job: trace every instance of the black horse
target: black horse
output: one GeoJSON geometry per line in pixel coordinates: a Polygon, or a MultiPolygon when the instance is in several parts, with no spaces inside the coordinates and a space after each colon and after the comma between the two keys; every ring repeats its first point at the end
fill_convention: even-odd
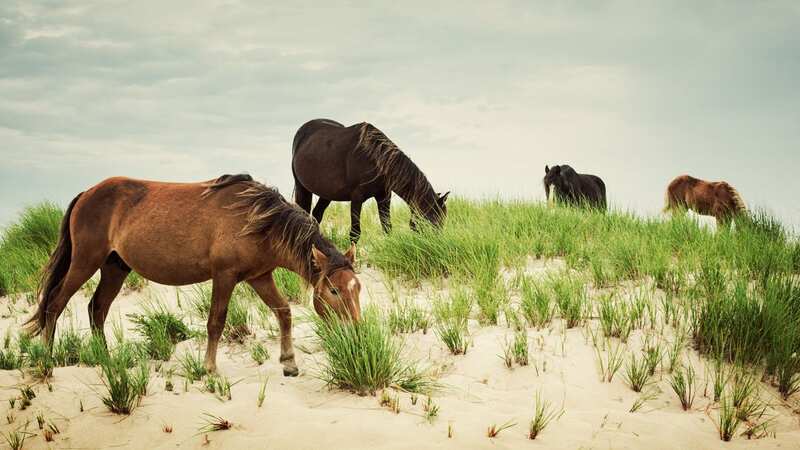
{"type": "Polygon", "coordinates": [[[319,198],[313,211],[314,218],[321,223],[325,210],[332,201],[351,201],[351,241],[356,242],[360,235],[360,215],[362,204],[370,198],[376,198],[382,229],[387,233],[391,230],[390,209],[391,195],[393,191],[409,204],[412,214],[410,225],[412,229],[416,229],[416,220],[421,216],[437,227],[441,226],[446,215],[446,200],[449,192],[442,195],[436,193],[424,174],[402,151],[378,129],[369,123],[361,123],[347,127],[335,121],[326,119],[314,119],[301,126],[294,136],[292,166],[295,183],[294,197],[297,204],[310,213],[313,194],[317,194],[319,198]]]}
{"type": "Polygon", "coordinates": [[[546,195],[550,203],[555,199],[574,206],[586,206],[606,210],[606,188],[602,179],[594,175],[577,173],[570,165],[557,165],[552,167],[545,166],[545,176],[543,180],[546,195]]]}

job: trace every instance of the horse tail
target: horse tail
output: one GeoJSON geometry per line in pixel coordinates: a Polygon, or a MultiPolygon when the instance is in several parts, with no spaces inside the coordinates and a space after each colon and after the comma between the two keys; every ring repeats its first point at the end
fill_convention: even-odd
{"type": "Polygon", "coordinates": [[[664,198],[664,207],[662,211],[664,213],[671,211],[674,205],[672,204],[671,199],[672,198],[670,190],[671,190],[672,185],[670,184],[665,191],[664,198]]]}
{"type": "Polygon", "coordinates": [[[64,215],[60,228],[60,236],[55,249],[51,255],[47,264],[43,270],[42,276],[38,285],[36,295],[39,300],[37,310],[23,325],[25,332],[33,336],[37,335],[44,329],[47,309],[55,294],[60,288],[64,278],[69,270],[71,264],[72,244],[70,229],[70,219],[75,204],[83,193],[79,193],[70,203],[64,215]]]}

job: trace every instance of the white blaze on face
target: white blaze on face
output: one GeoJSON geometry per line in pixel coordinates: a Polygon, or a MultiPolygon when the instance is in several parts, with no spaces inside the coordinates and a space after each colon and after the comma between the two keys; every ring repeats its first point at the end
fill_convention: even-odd
{"type": "Polygon", "coordinates": [[[555,203],[555,186],[554,184],[550,184],[549,189],[549,193],[547,201],[548,205],[549,206],[553,206],[555,203]]]}
{"type": "Polygon", "coordinates": [[[355,278],[353,278],[348,282],[347,287],[348,291],[352,293],[354,290],[356,286],[356,282],[357,283],[355,278]]]}

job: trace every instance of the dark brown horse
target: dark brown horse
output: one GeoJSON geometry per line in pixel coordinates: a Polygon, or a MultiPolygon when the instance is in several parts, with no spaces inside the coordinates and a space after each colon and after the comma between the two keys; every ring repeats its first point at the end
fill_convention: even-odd
{"type": "Polygon", "coordinates": [[[47,265],[39,291],[39,308],[26,324],[33,335],[43,331],[43,341],[51,347],[57,320],[73,294],[99,269],[101,278],[89,304],[89,315],[93,331],[101,335],[109,308],[131,268],[148,280],[167,285],[186,285],[213,279],[212,302],[207,324],[208,338],[205,366],[210,372],[216,370],[217,345],[225,323],[230,296],[237,282],[247,281],[277,316],[281,331],[281,358],[286,376],[298,374],[292,346],[290,307],[276,287],[272,271],[280,266],[297,273],[314,287],[314,306],[318,313],[334,312],[341,317],[360,318],[360,284],[353,270],[354,247],[343,255],[319,232],[318,225],[307,213],[289,203],[274,189],[253,181],[249,175],[226,175],[205,183],[170,183],[136,180],[122,177],[108,179],[80,194],[70,203],[62,222],[59,242],[47,265]]]}
{"type": "Polygon", "coordinates": [[[351,205],[351,240],[356,243],[360,234],[360,215],[362,204],[370,198],[376,198],[382,229],[387,233],[391,230],[390,209],[391,193],[395,193],[408,203],[412,212],[411,227],[416,229],[416,218],[421,216],[437,227],[441,225],[446,215],[446,200],[449,192],[442,195],[437,194],[421,170],[390,140],[380,130],[368,123],[361,123],[347,127],[329,119],[316,119],[303,124],[294,136],[292,167],[295,183],[295,202],[306,211],[311,212],[313,194],[320,196],[313,210],[313,217],[321,223],[325,210],[332,201],[349,201],[351,205]]]}
{"type": "Polygon", "coordinates": [[[543,182],[547,199],[551,203],[556,199],[572,206],[586,206],[599,209],[606,210],[607,206],[605,185],[602,179],[595,175],[577,173],[570,165],[556,165],[551,168],[546,166],[543,182]]]}
{"type": "Polygon", "coordinates": [[[716,182],[711,182],[695,178],[688,175],[681,175],[672,180],[668,186],[665,196],[665,212],[690,209],[702,215],[714,216],[718,226],[727,225],[738,216],[747,211],[746,206],[738,191],[726,182],[722,181],[716,182]]]}

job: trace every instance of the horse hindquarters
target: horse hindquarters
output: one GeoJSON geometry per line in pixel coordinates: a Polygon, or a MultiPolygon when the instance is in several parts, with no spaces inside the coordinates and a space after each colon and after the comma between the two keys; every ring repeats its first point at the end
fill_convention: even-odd
{"type": "Polygon", "coordinates": [[[66,211],[62,224],[59,243],[45,270],[45,287],[41,293],[39,306],[36,313],[29,321],[29,331],[36,333],[42,330],[44,343],[52,345],[57,320],[71,298],[94,274],[104,263],[109,253],[106,230],[95,229],[94,217],[86,218],[82,211],[89,211],[93,214],[102,209],[103,205],[95,205],[91,191],[81,194],[75,198],[66,211]]]}

